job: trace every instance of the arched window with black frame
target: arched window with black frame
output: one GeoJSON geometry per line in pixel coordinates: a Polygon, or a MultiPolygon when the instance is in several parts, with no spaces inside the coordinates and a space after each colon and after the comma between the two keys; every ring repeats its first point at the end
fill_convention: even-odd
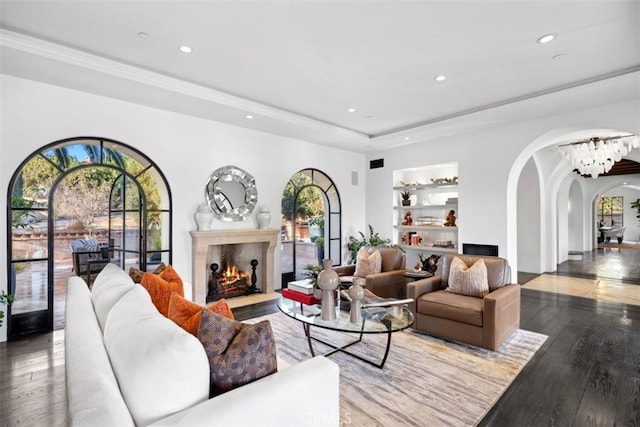
{"type": "Polygon", "coordinates": [[[135,148],[107,138],[77,137],[54,142],[34,152],[19,165],[10,181],[7,198],[8,265],[9,291],[16,300],[7,308],[8,339],[28,334],[43,332],[64,327],[64,303],[66,284],[71,275],[81,276],[90,287],[98,272],[108,263],[114,263],[125,269],[135,267],[144,271],[161,262],[170,264],[172,260],[172,205],[170,188],[164,175],[150,158],[135,148]]]}

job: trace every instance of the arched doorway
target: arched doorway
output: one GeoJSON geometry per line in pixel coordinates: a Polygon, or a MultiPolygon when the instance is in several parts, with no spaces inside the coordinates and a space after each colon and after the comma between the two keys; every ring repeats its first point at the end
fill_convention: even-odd
{"type": "MultiPolygon", "coordinates": [[[[630,132],[613,129],[581,129],[568,128],[551,131],[534,140],[517,156],[510,171],[507,186],[507,235],[508,247],[507,256],[515,272],[520,271],[538,273],[556,271],[558,264],[567,259],[570,251],[578,253],[580,245],[583,251],[590,250],[593,246],[595,216],[592,212],[591,202],[594,191],[592,182],[602,182],[600,180],[578,178],[572,170],[569,163],[565,162],[560,155],[557,146],[571,140],[579,139],[592,133],[613,134],[630,132]],[[520,264],[521,258],[526,253],[521,249],[526,242],[520,242],[521,234],[526,240],[526,235],[520,231],[529,224],[520,224],[523,197],[530,198],[531,185],[525,189],[526,194],[522,193],[521,177],[531,175],[530,183],[538,185],[535,196],[539,200],[538,207],[532,206],[528,212],[529,218],[539,225],[539,247],[528,249],[539,251],[532,257],[540,260],[539,267],[537,261],[533,264],[525,260],[520,264]],[[535,170],[530,169],[533,164],[526,165],[533,159],[535,163],[535,170]],[[579,179],[580,187],[572,186],[579,179]],[[582,226],[582,233],[577,229],[582,226]]],[[[626,157],[631,158],[639,155],[635,150],[626,157]]],[[[628,179],[620,177],[610,178],[621,182],[628,179]]],[[[538,246],[537,239],[534,246],[538,246]]]]}
{"type": "Polygon", "coordinates": [[[321,260],[327,258],[339,263],[342,257],[341,252],[341,205],[339,193],[331,178],[321,171],[312,168],[299,171],[293,175],[285,187],[282,198],[281,215],[282,245],[281,269],[283,286],[290,281],[304,278],[308,264],[321,264],[321,260]]]}
{"type": "Polygon", "coordinates": [[[164,175],[146,155],[125,144],[105,138],[77,137],[54,142],[34,152],[19,165],[10,181],[7,198],[7,216],[9,293],[14,295],[15,301],[8,309],[8,338],[49,331],[61,326],[59,319],[63,320],[67,278],[73,274],[81,275],[90,282],[92,256],[96,264],[117,263],[123,268],[133,266],[144,269],[152,262],[172,263],[172,217],[170,189],[164,175]],[[91,252],[83,258],[85,271],[81,271],[74,263],[82,252],[91,252]],[[85,249],[95,244],[95,251],[85,249]]]}

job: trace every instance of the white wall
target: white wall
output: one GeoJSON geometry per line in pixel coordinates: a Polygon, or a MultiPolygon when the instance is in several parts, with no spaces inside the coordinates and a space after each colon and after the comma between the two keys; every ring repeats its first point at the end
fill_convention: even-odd
{"type": "MultiPolygon", "coordinates": [[[[573,179],[571,176],[567,176],[563,181],[556,195],[557,199],[556,222],[557,220],[557,238],[556,242],[557,246],[557,265],[568,260],[569,244],[569,190],[573,179]]],[[[554,266],[553,270],[557,269],[554,266]]]]}
{"type": "Polygon", "coordinates": [[[577,181],[573,181],[570,186],[569,190],[568,213],[568,233],[569,237],[568,242],[568,250],[582,252],[584,247],[584,205],[582,189],[577,181]]]}
{"type": "MultiPolygon", "coordinates": [[[[6,212],[6,196],[10,178],[21,162],[44,145],[65,138],[80,136],[96,136],[110,138],[132,146],[147,154],[165,174],[172,191],[174,219],[173,264],[177,270],[187,281],[191,280],[191,242],[189,231],[196,229],[193,215],[197,207],[204,199],[205,184],[210,174],[219,167],[231,164],[242,168],[254,176],[258,191],[258,205],[268,205],[272,213],[271,227],[279,229],[279,216],[282,191],[289,178],[299,170],[311,167],[321,170],[333,179],[341,195],[343,235],[351,230],[363,230],[365,225],[365,191],[366,181],[364,155],[183,115],[0,74],[1,105],[0,160],[0,187],[3,195],[0,199],[0,212],[6,212]],[[359,184],[355,187],[351,182],[352,171],[358,172],[359,184]]],[[[216,221],[214,228],[257,228],[255,215],[248,221],[230,224],[216,221]]],[[[7,278],[6,255],[0,257],[0,289],[6,290],[7,278]]],[[[4,213],[0,217],[0,247],[7,248],[6,217],[4,213]]],[[[276,262],[275,283],[280,284],[280,258],[278,252],[276,262]]],[[[4,340],[5,329],[0,332],[0,341],[4,340]]]]}
{"type": "Polygon", "coordinates": [[[524,167],[518,181],[518,199],[517,210],[518,214],[517,235],[519,270],[524,272],[537,273],[541,273],[541,242],[540,226],[541,216],[540,181],[534,159],[532,157],[524,167]]]}

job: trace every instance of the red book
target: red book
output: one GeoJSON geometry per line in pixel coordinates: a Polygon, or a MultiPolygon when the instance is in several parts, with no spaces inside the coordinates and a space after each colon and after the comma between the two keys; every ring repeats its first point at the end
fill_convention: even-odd
{"type": "Polygon", "coordinates": [[[311,305],[320,304],[320,300],[316,299],[313,295],[309,295],[305,294],[286,288],[282,289],[282,296],[289,299],[300,302],[307,305],[311,305]]]}

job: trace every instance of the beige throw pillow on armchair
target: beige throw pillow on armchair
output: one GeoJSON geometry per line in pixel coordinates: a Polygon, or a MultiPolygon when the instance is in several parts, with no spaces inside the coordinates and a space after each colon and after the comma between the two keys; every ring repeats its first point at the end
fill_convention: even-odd
{"type": "Polygon", "coordinates": [[[382,269],[382,258],[380,252],[377,250],[370,255],[365,248],[361,248],[358,253],[356,262],[356,266],[354,276],[359,277],[365,277],[371,274],[380,273],[382,269]]]}
{"type": "Polygon", "coordinates": [[[455,256],[451,262],[449,275],[448,286],[445,291],[451,292],[468,296],[478,297],[482,298],[489,293],[488,276],[486,265],[483,259],[478,259],[471,267],[467,267],[464,261],[455,256]]]}

